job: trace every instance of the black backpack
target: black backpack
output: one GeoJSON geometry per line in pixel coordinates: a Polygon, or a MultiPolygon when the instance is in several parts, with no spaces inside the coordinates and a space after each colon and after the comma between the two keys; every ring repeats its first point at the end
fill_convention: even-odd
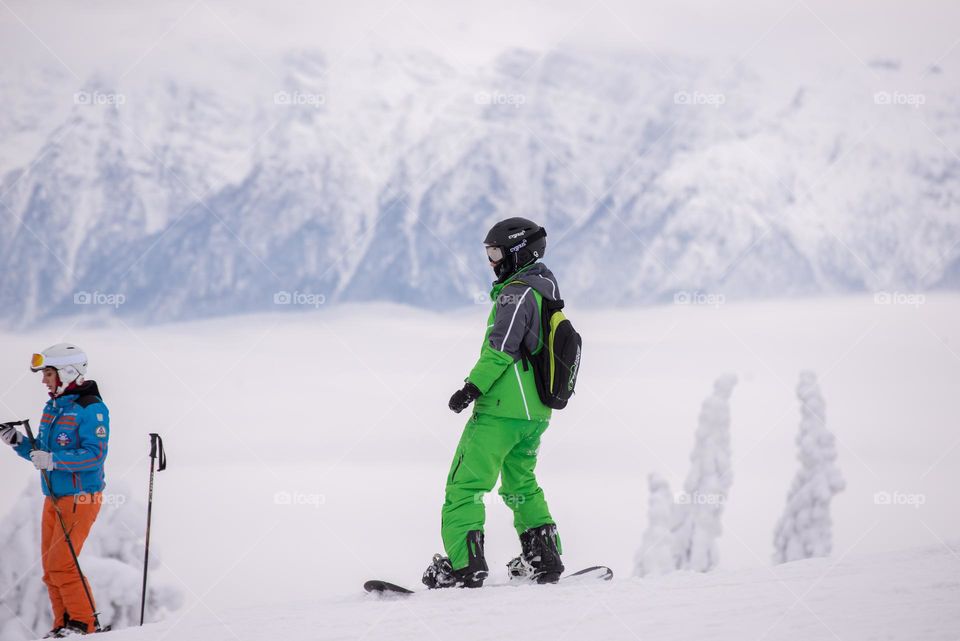
{"type": "Polygon", "coordinates": [[[573,395],[581,358],[582,338],[562,312],[564,305],[563,300],[552,300],[542,297],[539,342],[537,350],[531,354],[521,345],[521,357],[525,372],[532,363],[538,394],[543,403],[553,409],[563,409],[573,395]]]}

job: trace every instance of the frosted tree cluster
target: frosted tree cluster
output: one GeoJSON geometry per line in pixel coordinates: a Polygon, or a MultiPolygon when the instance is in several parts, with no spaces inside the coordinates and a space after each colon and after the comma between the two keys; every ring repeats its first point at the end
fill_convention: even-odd
{"type": "Polygon", "coordinates": [[[790,488],[784,513],[776,527],[774,535],[774,563],[781,563],[802,559],[829,555],[832,547],[832,523],[830,515],[830,503],[833,496],[845,489],[845,482],[836,463],[837,455],[834,436],[825,427],[825,405],[814,372],[804,371],[800,376],[797,388],[797,395],[801,404],[801,422],[796,441],[801,465],[790,488]]]}
{"type": "Polygon", "coordinates": [[[729,400],[737,380],[736,375],[726,374],[715,380],[713,393],[703,403],[699,417],[690,469],[681,494],[675,497],[671,495],[668,483],[657,475],[650,476],[649,523],[635,560],[635,574],[639,576],[666,572],[672,569],[685,569],[706,572],[715,567],[718,561],[717,539],[722,532],[721,519],[728,491],[732,483],[730,440],[730,411],[729,400]]]}
{"type": "MultiPolygon", "coordinates": [[[[104,502],[96,522],[83,548],[80,559],[84,571],[92,585],[102,624],[112,624],[115,629],[139,624],[139,616],[143,561],[143,537],[146,509],[142,503],[130,500],[130,493],[122,489],[104,492],[104,502]]],[[[40,541],[40,520],[43,498],[36,483],[32,481],[18,499],[10,511],[0,522],[0,641],[17,641],[38,638],[52,628],[52,617],[47,590],[43,583],[39,551],[40,541]]],[[[158,620],[182,605],[183,598],[180,589],[151,580],[147,596],[146,620],[158,620]]],[[[156,545],[151,547],[151,564],[155,569],[159,564],[160,556],[156,545]]]]}

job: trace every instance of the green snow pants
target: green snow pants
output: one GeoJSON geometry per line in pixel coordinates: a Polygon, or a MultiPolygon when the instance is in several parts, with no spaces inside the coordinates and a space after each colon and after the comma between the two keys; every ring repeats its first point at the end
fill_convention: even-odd
{"type": "Polygon", "coordinates": [[[454,569],[462,569],[468,565],[467,532],[483,529],[485,518],[484,498],[494,487],[499,476],[501,482],[499,493],[503,500],[514,512],[514,525],[518,535],[531,528],[546,524],[554,524],[543,493],[534,475],[541,435],[548,427],[549,421],[516,419],[474,413],[466,424],[448,474],[442,516],[441,534],[446,552],[454,569]]]}

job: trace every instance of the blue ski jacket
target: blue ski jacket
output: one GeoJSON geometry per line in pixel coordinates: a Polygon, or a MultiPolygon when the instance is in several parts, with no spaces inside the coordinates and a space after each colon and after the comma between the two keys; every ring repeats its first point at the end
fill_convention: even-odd
{"type": "MultiPolygon", "coordinates": [[[[58,497],[103,491],[105,486],[104,463],[107,456],[110,426],[108,408],[102,401],[96,382],[88,381],[66,394],[49,400],[46,404],[36,438],[37,449],[53,452],[54,469],[48,473],[52,488],[48,488],[41,474],[41,487],[44,495],[58,497]]],[[[25,437],[15,448],[17,453],[25,459],[30,459],[31,444],[25,437]]]]}

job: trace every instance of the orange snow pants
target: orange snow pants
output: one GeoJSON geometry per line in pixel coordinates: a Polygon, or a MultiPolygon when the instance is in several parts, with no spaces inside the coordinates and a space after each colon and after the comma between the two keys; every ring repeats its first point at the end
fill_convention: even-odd
{"type": "MultiPolygon", "coordinates": [[[[51,498],[45,497],[41,527],[41,554],[43,570],[43,581],[47,587],[53,611],[54,627],[63,626],[66,614],[71,620],[85,624],[91,633],[94,629],[94,616],[76,565],[73,560],[51,498]]],[[[101,507],[102,494],[98,493],[59,497],[57,502],[75,551],[79,554],[101,507]]]]}

